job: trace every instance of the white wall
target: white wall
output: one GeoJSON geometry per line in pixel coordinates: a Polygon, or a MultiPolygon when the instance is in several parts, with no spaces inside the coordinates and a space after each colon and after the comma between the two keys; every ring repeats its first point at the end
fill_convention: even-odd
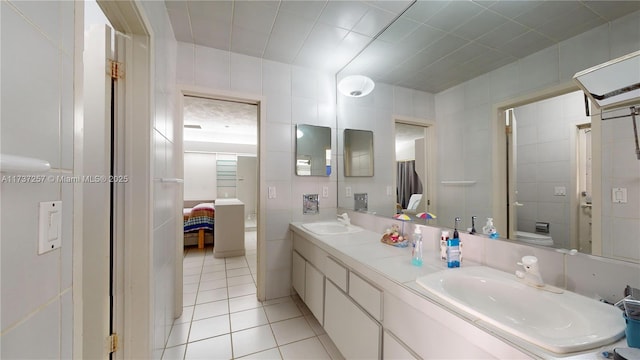
{"type": "MultiPolygon", "coordinates": [[[[72,232],[74,227],[73,204],[73,184],[63,184],[52,181],[41,183],[11,183],[3,180],[0,188],[1,210],[0,220],[1,286],[1,317],[0,357],[6,359],[17,358],[71,358],[73,331],[72,275],[72,232]],[[38,222],[38,202],[62,200],[62,248],[37,256],[38,222]]],[[[13,2],[2,1],[0,5],[1,61],[0,74],[1,80],[0,153],[39,158],[50,162],[52,169],[47,175],[73,175],[74,93],[73,87],[74,27],[74,2],[13,2]]],[[[17,175],[2,172],[1,176],[17,175]]]]}
{"type": "Polygon", "coordinates": [[[354,209],[354,201],[353,196],[347,197],[345,187],[351,187],[352,193],[368,193],[369,210],[373,211],[382,216],[392,216],[396,209],[396,194],[394,186],[396,175],[396,165],[394,161],[394,154],[392,150],[395,146],[394,130],[395,126],[394,116],[418,120],[434,121],[436,117],[434,94],[380,83],[376,85],[374,91],[365,97],[359,98],[352,98],[339,94],[338,99],[338,176],[339,189],[338,194],[338,202],[341,208],[354,209]],[[345,128],[361,130],[370,130],[374,132],[374,177],[344,177],[342,157],[343,153],[343,133],[345,128]],[[388,185],[394,189],[389,196],[385,190],[388,185]]]}
{"type": "MultiPolygon", "coordinates": [[[[266,99],[266,119],[259,120],[266,123],[266,134],[260,138],[265,139],[266,155],[258,160],[266,167],[266,186],[276,187],[276,199],[267,199],[266,187],[262,188],[260,201],[266,205],[266,212],[260,221],[266,222],[266,295],[268,299],[289,295],[291,290],[291,255],[292,245],[287,226],[292,221],[311,220],[315,218],[334,218],[336,211],[336,183],[335,172],[329,177],[298,177],[294,175],[294,168],[295,124],[327,126],[332,127],[332,154],[335,154],[335,83],[333,74],[327,74],[304,68],[220,50],[178,42],[177,84],[193,85],[209,89],[215,94],[216,90],[262,96],[266,99]],[[329,198],[320,198],[320,215],[302,215],[302,195],[306,193],[322,194],[322,186],[329,186],[329,198]]],[[[336,160],[334,155],[332,168],[336,160]]]]}
{"type": "MultiPolygon", "coordinates": [[[[463,216],[463,227],[469,226],[471,216],[476,215],[480,220],[491,216],[492,192],[492,160],[490,156],[493,143],[491,125],[493,104],[571,81],[573,75],[577,72],[640,49],[640,12],[636,12],[540,51],[525,58],[444,91],[436,95],[436,115],[438,122],[438,139],[449,139],[438,143],[438,175],[441,179],[476,180],[476,185],[466,187],[463,192],[457,187],[439,185],[438,193],[438,208],[436,212],[439,218],[452,219],[456,216],[463,216]]],[[[638,238],[638,218],[625,220],[624,236],[638,238]]],[[[628,177],[624,180],[637,195],[640,184],[636,179],[634,184],[628,177]]],[[[623,124],[609,124],[620,131],[629,131],[623,124]]],[[[611,238],[612,227],[608,233],[602,233],[605,239],[611,238]]]]}
{"type": "MultiPolygon", "coordinates": [[[[635,154],[635,144],[632,125],[630,116],[616,120],[606,120],[602,122],[602,221],[602,255],[625,260],[640,261],[640,207],[640,161],[635,154]],[[612,203],[612,188],[627,188],[628,203],[612,203]]],[[[629,114],[628,109],[623,109],[618,115],[629,114]]],[[[636,116],[636,120],[640,127],[640,119],[636,116]]],[[[615,115],[610,113],[604,117],[615,115]]]]}
{"type": "MultiPolygon", "coordinates": [[[[176,170],[177,157],[183,154],[176,151],[177,142],[182,140],[175,137],[179,130],[175,128],[182,125],[176,119],[176,48],[176,43],[164,2],[142,1],[139,2],[152,28],[153,34],[151,39],[152,63],[151,77],[152,81],[152,147],[151,151],[153,174],[153,179],[182,177],[176,170]]],[[[152,205],[153,217],[151,289],[152,299],[150,304],[152,352],[154,358],[160,358],[174,319],[175,262],[182,260],[176,257],[176,242],[182,239],[175,239],[177,219],[182,217],[181,211],[182,203],[177,202],[180,186],[174,183],[162,183],[156,180],[153,184],[153,194],[152,205]]]]}
{"type": "Polygon", "coordinates": [[[217,198],[216,177],[216,154],[206,153],[184,153],[184,200],[214,200],[217,198]]]}
{"type": "Polygon", "coordinates": [[[578,190],[572,187],[572,180],[576,175],[576,164],[572,163],[572,156],[576,156],[575,137],[578,124],[590,123],[590,118],[585,115],[584,95],[582,91],[578,91],[515,108],[517,156],[517,201],[524,205],[517,208],[517,230],[534,233],[536,221],[550,223],[550,235],[554,240],[554,246],[570,248],[572,238],[578,235],[570,232],[571,211],[578,212],[570,206],[571,197],[578,193],[578,190]],[[566,196],[555,196],[555,187],[565,187],[566,196]]]}

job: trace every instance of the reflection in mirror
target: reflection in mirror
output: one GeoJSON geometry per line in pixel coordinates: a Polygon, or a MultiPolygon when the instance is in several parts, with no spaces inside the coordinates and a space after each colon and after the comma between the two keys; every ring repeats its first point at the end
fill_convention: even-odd
{"type": "Polygon", "coordinates": [[[331,128],[327,127],[308,125],[299,125],[296,126],[296,175],[301,176],[330,176],[331,172],[331,128]]]}
{"type": "Polygon", "coordinates": [[[344,176],[349,177],[370,177],[374,175],[373,131],[364,130],[344,129],[344,176]]]}
{"type": "Polygon", "coordinates": [[[427,207],[428,197],[425,193],[426,187],[427,165],[426,140],[426,127],[398,122],[395,125],[396,193],[397,199],[396,208],[396,212],[406,214],[413,217],[418,213],[427,211],[427,207]]]}
{"type": "Polygon", "coordinates": [[[507,113],[507,128],[509,152],[510,202],[513,210],[509,213],[509,224],[513,226],[507,237],[532,244],[572,249],[590,250],[591,236],[591,180],[590,135],[590,118],[585,115],[583,91],[578,91],[516,107],[507,113]]]}
{"type": "MultiPolygon", "coordinates": [[[[468,31],[478,19],[500,13],[503,21],[517,8],[527,13],[527,7],[547,6],[548,2],[521,1],[499,2],[419,1],[410,4],[408,9],[335,76],[337,81],[353,73],[368,76],[376,82],[375,90],[364,98],[352,98],[337,94],[337,128],[368,128],[374,130],[376,138],[376,176],[371,178],[346,178],[338,173],[338,206],[347,209],[353,209],[353,193],[368,192],[369,209],[384,217],[392,217],[397,211],[392,132],[396,115],[430,120],[437,125],[437,155],[431,166],[437,170],[431,189],[433,211],[438,217],[431,225],[453,227],[455,217],[462,217],[461,229],[471,228],[471,218],[475,215],[478,233],[488,218],[494,218],[496,227],[503,238],[513,237],[517,230],[550,237],[555,247],[575,248],[594,255],[640,263],[640,163],[634,154],[635,140],[629,128],[631,117],[601,122],[601,118],[630,114],[628,107],[621,111],[591,107],[591,132],[580,124],[587,121],[583,99],[575,109],[539,106],[535,116],[543,125],[536,126],[536,134],[517,129],[521,136],[514,155],[517,162],[510,172],[519,183],[508,193],[506,147],[503,112],[514,107],[517,120],[525,119],[524,107],[543,98],[578,90],[571,75],[590,67],[598,68],[605,58],[624,55],[626,49],[636,49],[639,39],[636,33],[629,35],[626,29],[638,23],[640,6],[633,2],[608,2],[607,7],[634,5],[630,12],[593,22],[574,32],[560,32],[556,42],[538,46],[524,46],[520,39],[504,42],[503,25],[488,25],[485,31],[468,31]],[[572,123],[565,123],[562,133],[552,120],[567,111],[577,114],[572,123]],[[617,202],[614,189],[627,190],[627,203],[617,202]],[[581,45],[588,39],[610,39],[614,43],[591,41],[588,47],[581,45]],[[589,137],[592,142],[593,167],[589,166],[589,137]],[[470,9],[466,14],[452,10],[460,6],[470,9]],[[581,177],[566,175],[568,171],[579,173],[581,177]]],[[[551,31],[550,22],[539,23],[541,33],[551,31]]],[[[629,71],[616,71],[607,80],[626,76],[629,71]]],[[[637,106],[640,100],[636,95],[630,102],[637,106]]],[[[550,105],[554,100],[542,101],[550,105]]]]}

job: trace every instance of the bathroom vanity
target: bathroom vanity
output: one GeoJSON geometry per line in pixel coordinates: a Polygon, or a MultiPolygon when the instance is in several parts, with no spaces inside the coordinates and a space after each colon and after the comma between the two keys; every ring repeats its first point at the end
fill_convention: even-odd
{"type": "MultiPolygon", "coordinates": [[[[416,279],[443,270],[448,271],[445,263],[439,260],[439,252],[426,241],[423,267],[411,266],[411,249],[394,247],[380,243],[380,233],[365,230],[325,235],[320,235],[299,223],[291,223],[290,228],[293,239],[292,279],[293,287],[334,342],[345,358],[389,359],[452,358],[497,358],[506,359],[549,358],[577,359],[587,357],[593,358],[604,349],[626,346],[624,339],[600,348],[565,354],[551,352],[497,328],[491,324],[452,308],[416,283],[416,279]]],[[[426,227],[425,239],[431,239],[438,229],[426,227]]],[[[481,264],[465,258],[463,267],[481,264]]]]}

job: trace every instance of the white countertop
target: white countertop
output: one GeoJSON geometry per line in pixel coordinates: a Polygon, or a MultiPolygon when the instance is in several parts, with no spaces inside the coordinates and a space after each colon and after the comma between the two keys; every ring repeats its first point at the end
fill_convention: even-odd
{"type": "MultiPolygon", "coordinates": [[[[424,263],[420,268],[411,264],[411,249],[391,246],[380,242],[382,234],[366,230],[357,233],[330,235],[317,235],[301,227],[301,222],[290,223],[290,229],[339,260],[376,282],[385,290],[390,291],[390,287],[399,286],[403,289],[423,299],[434,303],[455,315],[477,326],[526,353],[534,357],[564,359],[604,359],[601,355],[602,351],[609,351],[617,347],[628,347],[624,338],[613,344],[590,351],[562,355],[549,352],[539,347],[519,339],[477,319],[469,318],[449,305],[440,301],[428,291],[416,283],[415,278],[448,269],[446,263],[440,259],[440,253],[432,250],[423,252],[424,263]]],[[[478,266],[479,264],[463,258],[462,266],[478,266]]]]}

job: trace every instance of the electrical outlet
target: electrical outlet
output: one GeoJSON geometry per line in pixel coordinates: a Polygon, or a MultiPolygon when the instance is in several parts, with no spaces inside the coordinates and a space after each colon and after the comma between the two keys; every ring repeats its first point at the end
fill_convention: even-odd
{"type": "Polygon", "coordinates": [[[352,191],[351,187],[347,186],[345,189],[345,196],[348,197],[352,197],[352,191]]]}

